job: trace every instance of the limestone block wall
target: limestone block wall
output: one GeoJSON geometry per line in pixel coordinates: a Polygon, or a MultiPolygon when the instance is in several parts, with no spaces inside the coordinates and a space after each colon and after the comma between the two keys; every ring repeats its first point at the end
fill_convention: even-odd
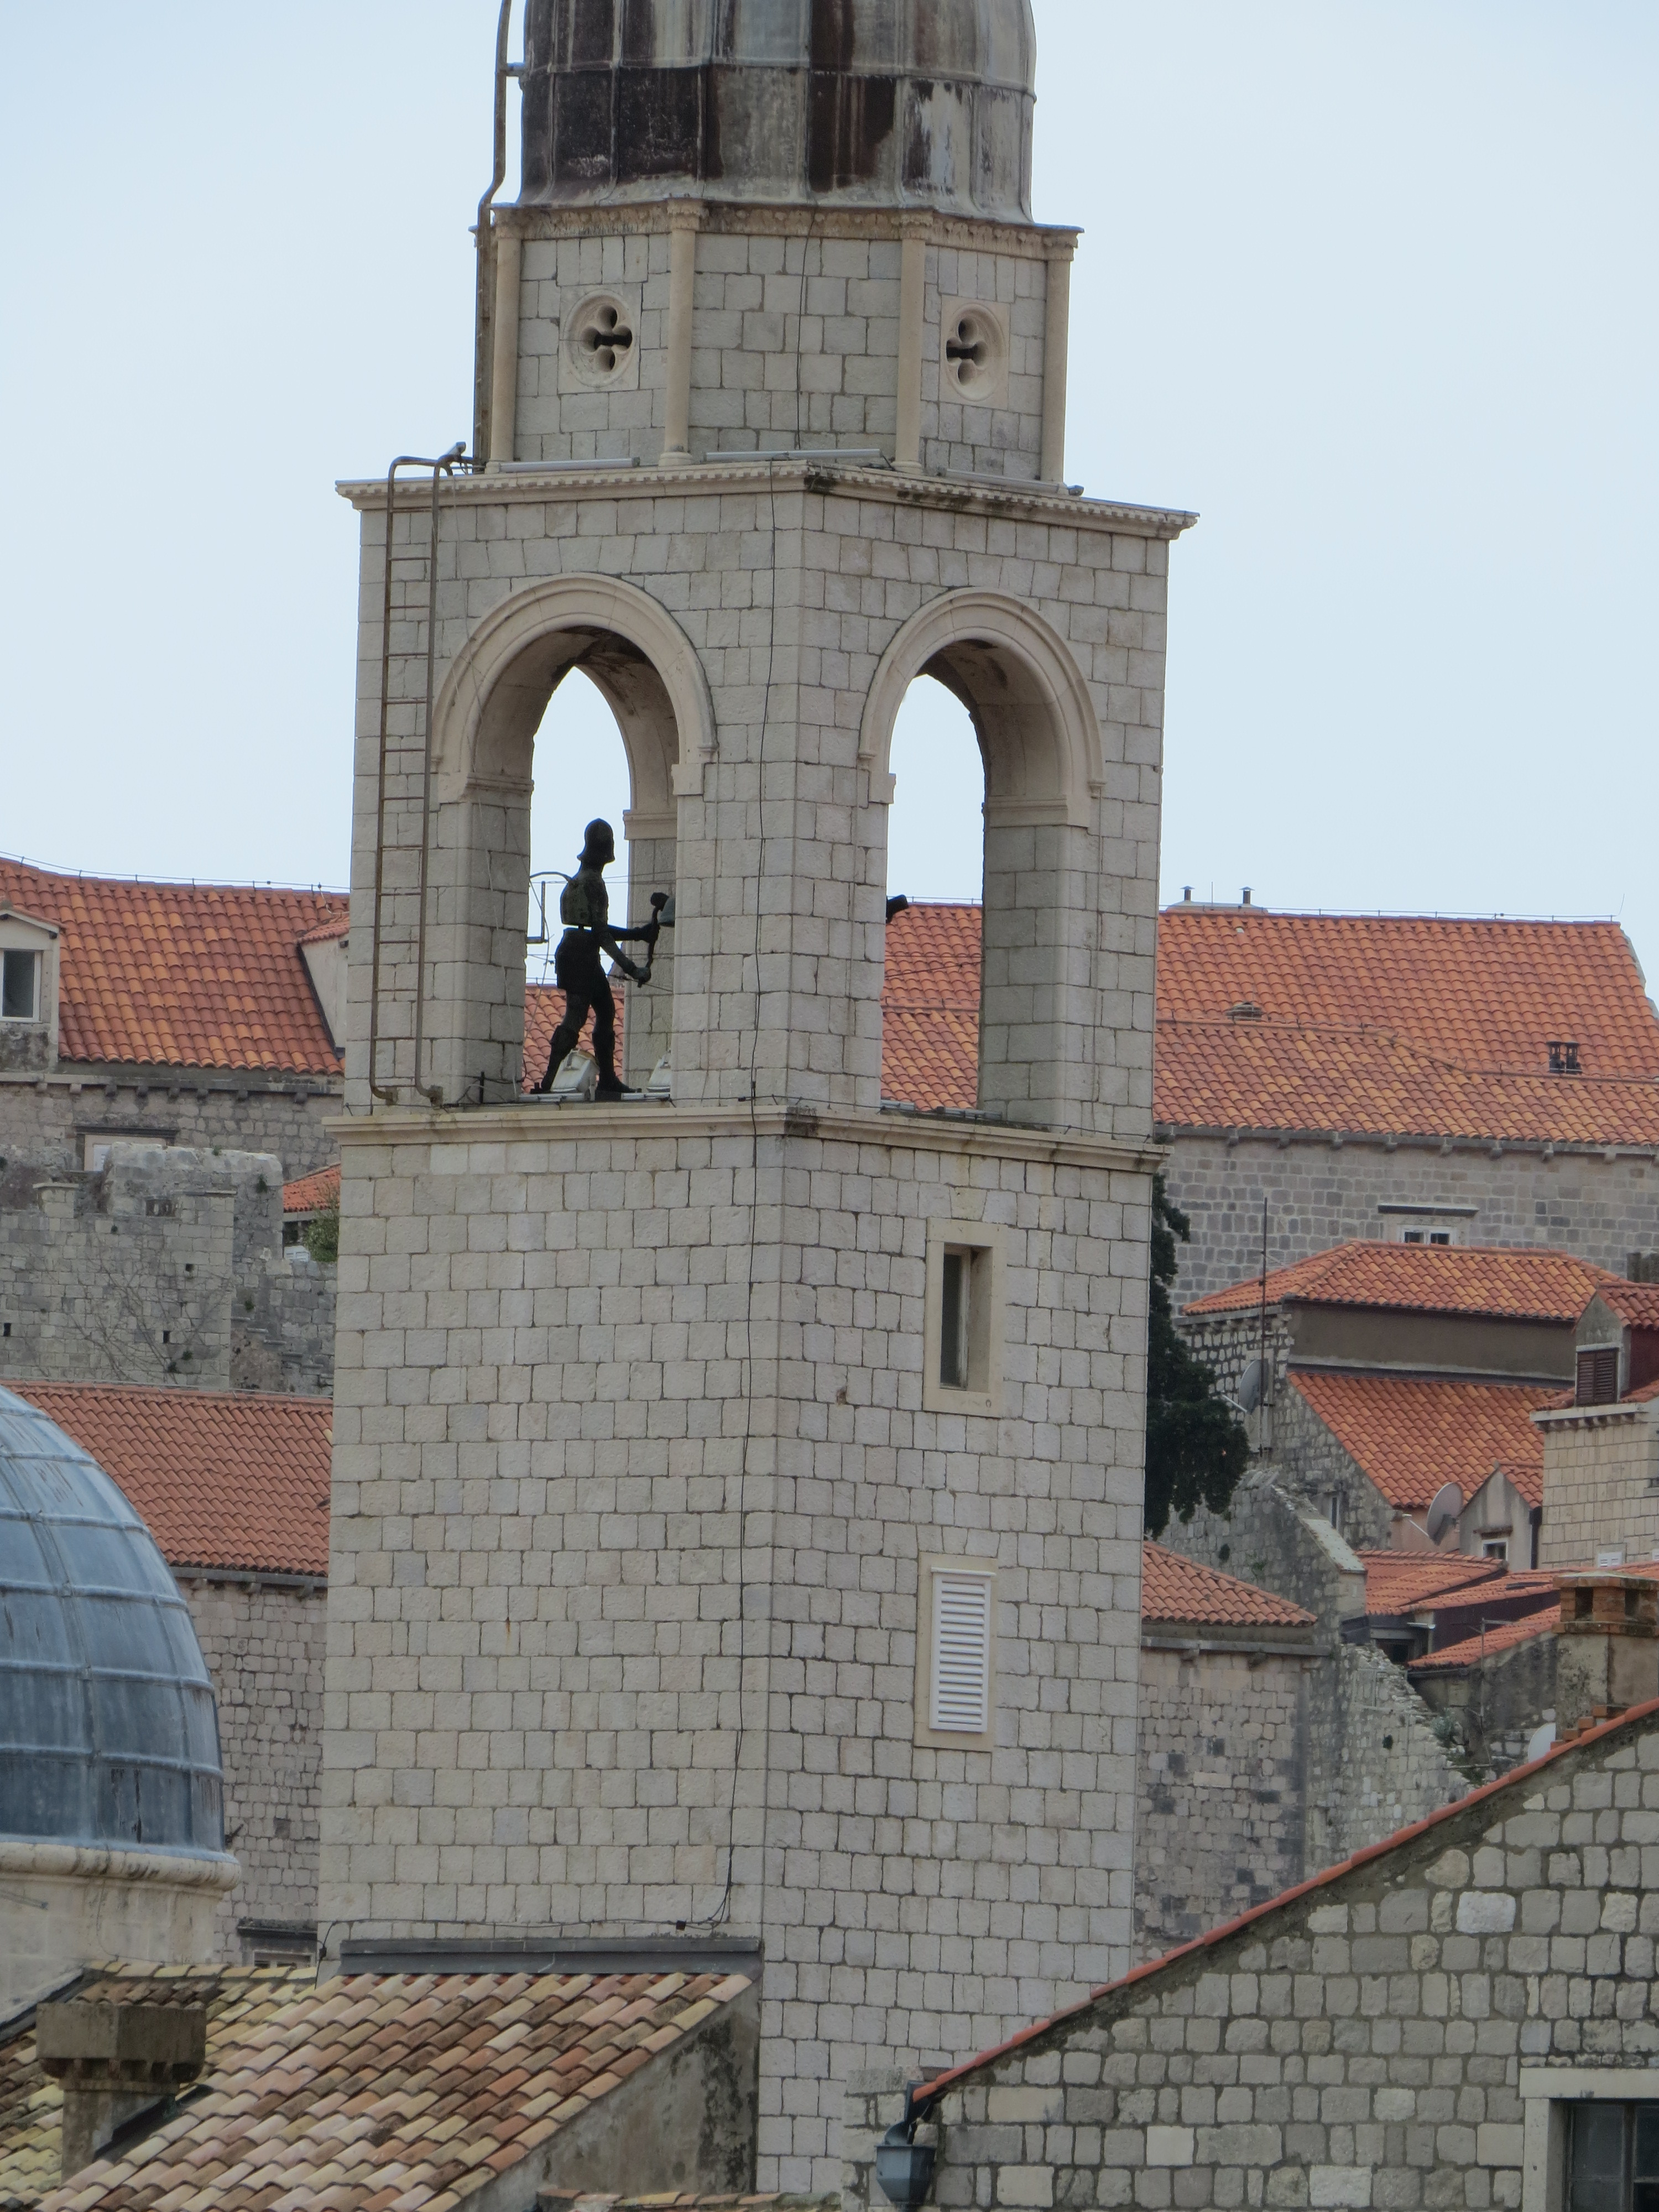
{"type": "Polygon", "coordinates": [[[276,1155],[284,1179],[290,1181],[328,1164],[337,1156],[337,1146],[325,1123],[341,1107],[340,1079],[311,1075],[283,1082],[264,1076],[192,1069],[83,1068],[19,1081],[0,1073],[0,1180],[19,1168],[63,1175],[87,1166],[87,1144],[141,1137],[211,1153],[241,1151],[276,1155]]]}
{"type": "MultiPolygon", "coordinates": [[[[893,213],[705,207],[695,250],[690,417],[693,454],[808,445],[896,450],[900,341],[901,219],[893,213]]],[[[500,210],[495,222],[522,238],[514,452],[520,462],[619,459],[654,465],[666,438],[671,242],[665,208],[611,208],[603,210],[500,210]],[[633,342],[613,376],[599,378],[585,360],[580,335],[596,297],[622,310],[633,342]]],[[[1008,225],[944,221],[931,227],[923,308],[921,423],[923,468],[1034,480],[1040,475],[1048,264],[1041,231],[1008,225]],[[988,404],[967,403],[948,376],[946,310],[969,301],[993,307],[1007,352],[988,404]]]]}
{"type": "Polygon", "coordinates": [[[18,1165],[0,1177],[0,1378],[327,1392],[333,1370],[334,1271],[282,1247],[281,1164],[270,1154],[144,1147],[118,1138],[102,1170],[48,1172],[18,1165]]]}
{"type": "Polygon", "coordinates": [[[1543,1518],[1539,1532],[1539,1565],[1544,1568],[1594,1565],[1603,1553],[1619,1551],[1626,1565],[1644,1565],[1659,1555],[1659,1436],[1653,1404],[1552,1413],[1539,1423],[1544,1436],[1543,1518]]]}
{"type": "Polygon", "coordinates": [[[1624,1273],[1630,1253],[1659,1251],[1659,1169],[1650,1153],[1558,1148],[1547,1158],[1541,1146],[1505,1146],[1495,1159],[1487,1143],[1427,1144],[1347,1137],[1338,1146],[1314,1136],[1280,1146],[1272,1133],[1230,1145],[1225,1133],[1175,1132],[1166,1175],[1170,1197],[1193,1220],[1193,1241],[1181,1247],[1176,1300],[1184,1303],[1260,1273],[1262,1200],[1269,1204],[1269,1264],[1275,1268],[1348,1240],[1397,1237],[1401,1217],[1379,1212],[1383,1204],[1459,1206],[1473,1211],[1437,1219],[1461,1243],[1550,1245],[1624,1273]]]}
{"type": "MultiPolygon", "coordinates": [[[[1652,1714],[1494,1789],[1425,1832],[1145,1977],[1109,1990],[969,2076],[944,2101],[935,2200],[940,2206],[1517,2206],[1559,2203],[1567,2109],[1582,2100],[1645,2097],[1659,2052],[1653,2005],[1659,1898],[1649,1862],[1659,1798],[1659,1722],[1652,1714]]],[[[880,2081],[864,2087],[849,2115],[846,2203],[876,2212],[872,2147],[901,2100],[880,2081]]]]}
{"type": "Polygon", "coordinates": [[[1311,1871],[1339,1863],[1465,1796],[1471,1785],[1433,1732],[1431,1715],[1405,1674],[1373,1645],[1335,1645],[1326,1674],[1310,1696],[1310,1760],[1311,1777],[1307,1864],[1311,1871]]]}
{"type": "Polygon", "coordinates": [[[238,1580],[179,1570],[178,1576],[214,1684],[223,1771],[226,1842],[241,1869],[237,1886],[219,1902],[216,1929],[216,1956],[237,1963],[247,1952],[237,1923],[250,1920],[313,1928],[316,1923],[324,1657],[326,1637],[326,1592],[319,1583],[252,1576],[238,1580]]]}
{"type": "Polygon", "coordinates": [[[765,1941],[762,2184],[821,2186],[836,2164],[840,2089],[858,2064],[939,2063],[1127,1964],[1130,1942],[1149,1157],[913,1118],[633,1107],[526,1108],[509,1115],[385,1115],[345,1140],[319,1914],[353,1936],[548,1926],[624,1933],[714,1926],[765,1941]],[[943,1749],[916,1741],[917,1590],[930,1554],[996,1562],[995,1747],[943,1749]],[[1005,1252],[1000,1414],[971,1416],[923,1407],[924,1303],[929,1225],[950,1219],[994,1229],[1005,1252]]]}
{"type": "Polygon", "coordinates": [[[1274,1479],[1289,1495],[1323,1515],[1329,1498],[1337,1498],[1338,1528],[1354,1551],[1389,1547],[1395,1542],[1396,1511],[1291,1382],[1279,1385],[1273,1415],[1272,1472],[1274,1479]]]}
{"type": "Polygon", "coordinates": [[[1304,1875],[1308,1774],[1307,1676],[1320,1662],[1311,1654],[1206,1650],[1196,1641],[1189,1650],[1142,1647],[1134,1868],[1137,1957],[1154,1957],[1293,1886],[1304,1875]]]}

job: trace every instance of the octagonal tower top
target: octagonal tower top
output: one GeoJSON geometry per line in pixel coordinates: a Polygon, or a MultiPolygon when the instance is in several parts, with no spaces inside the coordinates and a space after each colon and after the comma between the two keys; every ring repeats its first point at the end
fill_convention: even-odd
{"type": "Polygon", "coordinates": [[[949,214],[1030,222],[1036,43],[1030,0],[529,0],[526,21],[521,204],[596,204],[687,196],[727,201],[933,209],[949,214]]]}

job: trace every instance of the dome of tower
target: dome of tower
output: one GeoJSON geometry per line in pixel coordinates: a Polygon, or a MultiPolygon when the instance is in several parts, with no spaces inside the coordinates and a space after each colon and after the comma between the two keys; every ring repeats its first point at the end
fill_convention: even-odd
{"type": "Polygon", "coordinates": [[[1030,221],[1036,44],[1030,0],[528,0],[524,73],[521,204],[599,204],[685,195],[754,203],[854,204],[1030,221]]]}
{"type": "Polygon", "coordinates": [[[93,1844],[152,1852],[221,1853],[223,1849],[221,1762],[213,1688],[188,1609],[155,1543],[119,1489],[81,1447],[33,1407],[0,1388],[0,1842],[93,1844]]]}

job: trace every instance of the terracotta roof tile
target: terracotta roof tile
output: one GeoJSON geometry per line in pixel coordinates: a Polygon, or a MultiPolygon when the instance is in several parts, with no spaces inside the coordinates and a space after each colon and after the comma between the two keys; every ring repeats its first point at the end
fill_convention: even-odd
{"type": "MultiPolygon", "coordinates": [[[[1595,1144],[1659,1143],[1659,1027],[1629,943],[1616,924],[1274,915],[1265,909],[1211,910],[1177,905],[1159,917],[1155,1115],[1162,1124],[1595,1144]],[[1582,1075],[1550,1076],[1547,1048],[1553,1039],[1578,1043],[1582,1075]],[[1234,1018],[1232,1008],[1259,1006],[1259,1018],[1234,1018]]],[[[884,1094],[921,1107],[973,1104],[976,1081],[980,908],[972,905],[915,905],[888,928],[884,1094]]]]}
{"type": "Polygon", "coordinates": [[[1222,1626],[1313,1627],[1316,1617],[1283,1598],[1207,1567],[1148,1540],[1143,1544],[1141,1615],[1143,1620],[1222,1626]]]}
{"type": "Polygon", "coordinates": [[[1455,1592],[1462,1593],[1486,1587],[1505,1577],[1504,1563],[1478,1559],[1461,1555],[1385,1551],[1364,1551],[1358,1555],[1366,1574],[1366,1611],[1371,1617],[1391,1617],[1416,1612],[1446,1600],[1455,1592]]]}
{"type": "Polygon", "coordinates": [[[1549,1608],[1525,1615],[1517,1620],[1495,1625],[1458,1643],[1429,1653],[1408,1662],[1407,1672],[1416,1675],[1464,1667],[1540,1636],[1554,1632],[1559,1622],[1559,1609],[1549,1608]]]}
{"type": "Polygon", "coordinates": [[[303,1990],[220,2033],[188,2107],[117,2158],[95,2164],[40,2200],[44,2212],[95,2204],[100,2212],[155,2212],[201,2203],[220,2212],[318,2212],[320,2207],[411,2203],[424,2209],[465,2199],[524,2159],[567,2118],[586,2109],[617,2081],[617,2068],[651,2039],[667,2047],[750,1985],[740,1978],[675,1974],[591,1977],[528,1974],[348,1977],[303,1990]],[[562,2071],[564,2101],[537,2120],[529,2115],[558,2068],[562,2071]]]}
{"type": "Polygon", "coordinates": [[[1620,1279],[1599,1287],[1598,1293],[1606,1305],[1627,1324],[1640,1328],[1659,1328],[1659,1284],[1636,1284],[1620,1279]]]}
{"type": "Polygon", "coordinates": [[[283,1184],[283,1211],[286,1215],[311,1214],[338,1202],[342,1171],[337,1162],[310,1175],[283,1184]]]}
{"type": "MultiPolygon", "coordinates": [[[[208,2067],[214,2068],[230,2039],[243,2037],[315,1983],[310,1965],[275,1967],[213,1967],[165,1971],[116,1966],[89,1969],[64,1996],[206,2005],[208,2067]]],[[[61,2087],[37,2066],[32,2021],[0,2043],[0,2212],[23,2212],[58,2184],[61,2136],[61,2087]]]]}
{"type": "Polygon", "coordinates": [[[176,1389],[20,1382],[9,1386],[72,1437],[115,1481],[145,1522],[166,1559],[175,1567],[237,1568],[313,1576],[327,1574],[332,1422],[331,1400],[176,1389]]]}
{"type": "Polygon", "coordinates": [[[0,896],[60,929],[59,1050],[63,1060],[337,1074],[340,1065],[298,946],[307,932],[343,921],[348,906],[343,895],[288,890],[113,880],[52,873],[0,859],[0,896]]]}
{"type": "Polygon", "coordinates": [[[1498,1466],[1523,1490],[1536,1482],[1541,1497],[1542,1438],[1529,1416],[1558,1395],[1553,1387],[1526,1383],[1471,1382],[1434,1378],[1322,1373],[1292,1369],[1288,1382],[1364,1472],[1388,1504],[1399,1511],[1425,1508],[1445,1482],[1455,1482],[1466,1503],[1498,1466]]]}
{"type": "MultiPolygon", "coordinates": [[[[1267,1273],[1265,1294],[1270,1306],[1291,1298],[1315,1303],[1575,1324],[1593,1295],[1620,1282],[1611,1272],[1571,1255],[1547,1249],[1409,1245],[1364,1241],[1340,1245],[1267,1273]]],[[[1259,1275],[1194,1301],[1182,1310],[1194,1316],[1255,1310],[1264,1297],[1259,1275]]]]}

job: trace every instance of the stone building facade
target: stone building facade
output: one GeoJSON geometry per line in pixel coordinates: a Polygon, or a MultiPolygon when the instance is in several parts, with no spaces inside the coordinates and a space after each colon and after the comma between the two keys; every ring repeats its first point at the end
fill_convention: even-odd
{"type": "Polygon", "coordinates": [[[183,1389],[326,1392],[332,1383],[335,1272],[283,1242],[281,1164],[273,1154],[143,1145],[112,1139],[98,1166],[41,1174],[20,1167],[0,1180],[0,1382],[47,1380],[153,1384],[183,1389]]]}
{"type": "MultiPolygon", "coordinates": [[[[1612,2136],[1613,2172],[1629,2171],[1622,2141],[1631,2104],[1652,2104],[1659,2087],[1659,2032],[1652,2017],[1659,1901],[1650,1863],[1659,1805],[1659,1709],[1650,1704],[1113,1986],[932,2084],[938,2118],[937,2201],[943,2206],[1514,2206],[1533,2212],[1580,2201],[1612,2136]]],[[[861,2081],[848,2123],[848,2203],[874,2212],[873,2145],[902,2103],[890,2078],[861,2081]]]]}
{"type": "MultiPolygon", "coordinates": [[[[488,226],[487,469],[441,485],[434,571],[429,487],[348,486],[363,520],[362,615],[337,1352],[320,1917],[352,1948],[550,1926],[622,1942],[693,1936],[764,1943],[759,2171],[762,2185],[835,2185],[842,2084],[869,2059],[934,2063],[1129,1959],[1156,890],[1167,548],[1191,518],[1073,497],[1061,483],[1066,290],[1074,235],[1032,224],[1018,137],[1012,175],[970,165],[888,187],[769,178],[766,133],[706,171],[631,196],[551,172],[488,226]],[[578,659],[615,709],[631,769],[629,896],[674,893],[672,956],[628,1003],[630,1072],[672,1058],[669,1098],[569,1105],[520,1098],[532,742],[555,682],[578,659]],[[987,768],[985,964],[975,1103],[951,1119],[884,1109],[882,1005],[890,738],[908,685],[931,671],[974,703],[987,768]]],[[[942,8],[968,110],[983,120],[1031,66],[1030,10],[998,0],[942,8]]],[[[860,16],[815,115],[888,68],[860,16]]]]}

